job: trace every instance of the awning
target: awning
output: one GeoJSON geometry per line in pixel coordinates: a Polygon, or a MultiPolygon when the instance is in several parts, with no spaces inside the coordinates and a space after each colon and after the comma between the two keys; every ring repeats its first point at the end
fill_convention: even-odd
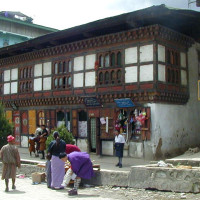
{"type": "Polygon", "coordinates": [[[136,106],[132,101],[130,98],[127,98],[123,99],[116,99],[114,100],[117,105],[117,107],[123,108],[132,107],[136,106]]]}

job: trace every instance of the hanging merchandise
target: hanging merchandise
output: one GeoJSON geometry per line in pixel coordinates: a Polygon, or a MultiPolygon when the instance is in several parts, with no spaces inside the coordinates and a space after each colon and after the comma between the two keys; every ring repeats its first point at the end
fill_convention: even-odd
{"type": "Polygon", "coordinates": [[[140,113],[139,116],[136,117],[137,122],[138,121],[143,125],[144,125],[146,118],[146,113],[144,112],[142,113],[140,113]]]}
{"type": "Polygon", "coordinates": [[[117,131],[121,131],[120,130],[121,125],[119,120],[116,120],[115,124],[115,128],[117,131]]]}
{"type": "Polygon", "coordinates": [[[120,112],[118,116],[118,120],[119,118],[120,122],[123,118],[123,114],[120,112]]]}
{"type": "Polygon", "coordinates": [[[102,125],[105,124],[106,124],[105,118],[103,116],[102,118],[101,116],[100,121],[102,125]]]}

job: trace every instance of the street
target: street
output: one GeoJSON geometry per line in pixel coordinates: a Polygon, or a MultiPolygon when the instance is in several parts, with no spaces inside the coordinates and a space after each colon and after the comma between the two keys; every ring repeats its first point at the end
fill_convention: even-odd
{"type": "MultiPolygon", "coordinates": [[[[40,184],[36,185],[32,185],[32,181],[31,178],[26,178],[22,179],[18,178],[16,180],[16,190],[11,189],[6,194],[5,189],[4,181],[2,179],[0,182],[0,200],[55,200],[72,199],[93,200],[97,199],[98,200],[117,199],[124,200],[176,200],[181,199],[196,200],[200,200],[200,194],[182,193],[165,192],[148,190],[140,189],[126,188],[102,186],[103,187],[94,187],[86,185],[80,188],[78,192],[78,196],[68,196],[67,191],[71,188],[67,188],[63,190],[52,190],[47,188],[45,183],[40,184]]],[[[11,186],[11,181],[10,184],[11,186]]]]}

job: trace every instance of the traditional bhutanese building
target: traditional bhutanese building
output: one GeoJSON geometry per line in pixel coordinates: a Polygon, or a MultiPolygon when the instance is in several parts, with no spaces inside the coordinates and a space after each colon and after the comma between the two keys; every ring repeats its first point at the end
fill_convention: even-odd
{"type": "Polygon", "coordinates": [[[28,146],[28,138],[30,134],[35,132],[36,124],[45,124],[51,129],[64,123],[73,134],[77,144],[82,151],[95,152],[102,155],[114,155],[113,141],[114,137],[113,131],[117,129],[124,135],[126,142],[124,155],[139,158],[151,158],[165,157],[180,153],[186,149],[200,143],[199,133],[200,129],[199,116],[200,108],[198,99],[200,68],[200,15],[198,11],[170,9],[162,5],[148,8],[96,21],[46,35],[18,44],[0,49],[0,98],[5,105],[7,117],[14,123],[14,132],[18,145],[24,147],[28,146]]]}

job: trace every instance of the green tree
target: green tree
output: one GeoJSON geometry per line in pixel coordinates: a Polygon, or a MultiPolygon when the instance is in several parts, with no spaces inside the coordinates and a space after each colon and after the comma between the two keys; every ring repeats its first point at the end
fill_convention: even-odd
{"type": "Polygon", "coordinates": [[[9,123],[10,122],[6,119],[5,110],[3,105],[0,101],[0,148],[7,143],[7,136],[12,134],[13,132],[13,125],[9,123]]]}
{"type": "Polygon", "coordinates": [[[52,130],[50,134],[47,139],[46,143],[46,147],[48,150],[48,147],[50,143],[50,142],[54,140],[53,133],[54,131],[58,131],[59,134],[61,139],[65,141],[67,145],[68,144],[74,144],[75,142],[74,143],[74,138],[71,132],[69,132],[65,125],[60,125],[62,126],[55,128],[57,129],[52,130]]]}

